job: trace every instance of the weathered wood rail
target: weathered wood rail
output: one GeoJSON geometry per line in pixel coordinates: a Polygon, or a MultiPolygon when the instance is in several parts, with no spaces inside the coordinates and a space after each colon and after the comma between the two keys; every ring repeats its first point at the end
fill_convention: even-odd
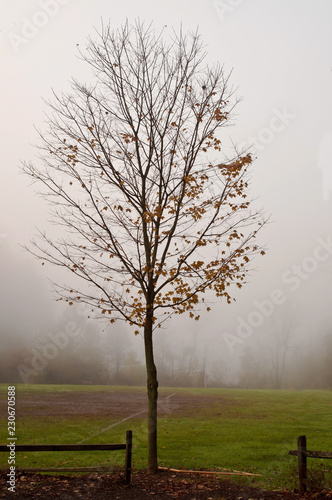
{"type": "Polygon", "coordinates": [[[298,437],[298,450],[290,450],[289,453],[291,455],[298,456],[299,474],[299,488],[300,492],[305,492],[307,489],[307,458],[315,458],[332,459],[332,452],[320,451],[311,451],[307,450],[307,443],[306,436],[304,435],[298,437]]]}
{"type": "MultiPolygon", "coordinates": [[[[126,431],[126,443],[114,444],[60,444],[38,445],[15,444],[15,452],[27,452],[66,451],[97,451],[103,450],[108,451],[121,450],[125,450],[125,480],[128,485],[131,479],[132,446],[132,431],[126,431]]],[[[94,466],[92,467],[81,467],[71,468],[67,467],[63,468],[17,468],[16,471],[43,472],[109,472],[111,468],[94,466]]],[[[7,445],[0,445],[0,452],[8,452],[9,449],[7,445]]]]}

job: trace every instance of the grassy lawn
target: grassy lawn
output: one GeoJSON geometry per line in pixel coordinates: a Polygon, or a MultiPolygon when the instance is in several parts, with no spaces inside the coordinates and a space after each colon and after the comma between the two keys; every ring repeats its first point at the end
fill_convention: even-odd
{"type": "MultiPolygon", "coordinates": [[[[296,458],[288,455],[288,450],[297,448],[297,437],[304,433],[307,437],[308,449],[332,451],[332,391],[283,391],[204,389],[164,389],[159,390],[161,404],[166,394],[174,393],[177,397],[188,398],[188,406],[174,409],[171,404],[166,412],[159,419],[159,461],[161,466],[167,467],[193,469],[226,469],[246,471],[262,475],[258,478],[248,478],[244,480],[267,488],[292,487],[296,484],[296,458]],[[196,401],[196,407],[190,408],[191,401],[196,401]]],[[[146,468],[147,446],[146,420],[138,416],[131,418],[123,408],[123,418],[91,416],[86,417],[73,415],[67,418],[61,416],[61,411],[55,408],[53,416],[43,416],[41,408],[40,416],[31,417],[20,413],[18,404],[17,419],[17,444],[76,443],[83,441],[89,443],[109,443],[124,442],[126,430],[131,429],[133,433],[133,460],[135,468],[146,468]]],[[[55,466],[124,465],[124,452],[95,452],[85,451],[80,453],[76,452],[17,453],[16,467],[55,466]]],[[[122,394],[129,392],[145,393],[145,388],[92,386],[17,385],[17,403],[22,396],[31,397],[41,394],[46,400],[49,394],[79,391],[98,393],[102,399],[104,393],[117,391],[122,394]]],[[[325,485],[331,480],[332,460],[308,459],[308,466],[313,469],[316,478],[325,478],[325,485]]],[[[7,444],[7,429],[6,414],[1,414],[0,443],[7,444]]],[[[0,401],[6,401],[7,385],[0,385],[0,401]]],[[[7,467],[7,454],[0,453],[0,467],[7,467]]],[[[1,412],[7,408],[2,405],[1,412]]]]}

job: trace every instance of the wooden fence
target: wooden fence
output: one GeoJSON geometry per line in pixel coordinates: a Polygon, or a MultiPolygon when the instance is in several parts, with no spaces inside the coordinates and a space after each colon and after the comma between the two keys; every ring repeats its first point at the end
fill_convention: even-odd
{"type": "Polygon", "coordinates": [[[300,492],[305,492],[307,489],[307,458],[319,458],[332,459],[332,452],[318,451],[308,451],[307,448],[306,436],[298,436],[298,450],[290,450],[289,453],[291,455],[298,456],[299,474],[299,486],[300,492]]]}
{"type": "MultiPolygon", "coordinates": [[[[102,450],[108,451],[121,450],[125,450],[125,480],[128,485],[130,483],[131,475],[132,445],[132,431],[126,431],[126,443],[122,444],[63,444],[41,445],[23,445],[21,444],[15,445],[15,452],[58,451],[88,451],[95,450],[93,451],[102,450]]],[[[22,468],[16,469],[17,471],[42,472],[110,472],[110,467],[98,467],[94,466],[92,467],[81,467],[71,468],[67,467],[63,468],[22,468]]],[[[9,450],[8,445],[0,445],[0,452],[8,452],[9,450]]]]}

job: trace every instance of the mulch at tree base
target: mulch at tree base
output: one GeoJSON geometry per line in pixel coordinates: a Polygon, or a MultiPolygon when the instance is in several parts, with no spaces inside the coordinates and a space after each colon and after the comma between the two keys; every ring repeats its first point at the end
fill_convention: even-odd
{"type": "Polygon", "coordinates": [[[151,476],[144,470],[133,472],[131,485],[125,485],[122,473],[114,473],[110,475],[100,474],[90,474],[86,476],[73,477],[44,475],[27,473],[17,473],[15,493],[8,491],[7,476],[3,472],[0,476],[0,499],[54,499],[69,500],[74,499],[115,500],[161,500],[165,499],[194,500],[237,500],[308,499],[332,499],[332,491],[313,492],[302,494],[284,491],[268,491],[259,489],[243,484],[237,484],[228,480],[207,476],[174,473],[169,471],[161,471],[156,475],[151,476]]]}

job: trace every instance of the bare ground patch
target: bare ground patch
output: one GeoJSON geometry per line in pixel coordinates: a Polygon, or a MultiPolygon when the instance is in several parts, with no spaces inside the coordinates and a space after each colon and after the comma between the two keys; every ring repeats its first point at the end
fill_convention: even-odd
{"type": "MultiPolygon", "coordinates": [[[[16,402],[17,414],[21,417],[58,417],[67,418],[81,416],[90,417],[94,416],[121,419],[133,414],[133,418],[146,418],[147,397],[144,391],[127,390],[123,391],[82,391],[78,390],[72,391],[62,391],[54,393],[29,393],[18,394],[16,402]]],[[[198,411],[211,405],[230,406],[240,404],[217,396],[195,396],[188,393],[172,393],[171,388],[169,392],[164,391],[159,395],[158,409],[159,417],[168,414],[192,416],[196,415],[198,411]]],[[[4,398],[0,403],[0,413],[6,410],[6,402],[4,398]]]]}
{"type": "Polygon", "coordinates": [[[69,500],[73,499],[124,500],[146,500],[150,499],[159,500],[175,499],[186,500],[266,500],[287,499],[291,500],[308,499],[315,499],[320,500],[332,498],[332,492],[314,492],[308,493],[303,496],[294,492],[268,491],[245,485],[239,485],[223,479],[209,478],[196,475],[192,476],[185,474],[174,474],[169,471],[163,471],[154,476],[150,476],[143,470],[133,472],[132,484],[128,486],[124,484],[123,474],[119,473],[109,475],[91,474],[87,476],[70,477],[64,476],[55,476],[35,474],[18,474],[15,493],[8,492],[6,485],[6,478],[4,474],[0,474],[0,499],[7,499],[14,498],[18,500],[27,499],[54,499],[69,500]]]}

